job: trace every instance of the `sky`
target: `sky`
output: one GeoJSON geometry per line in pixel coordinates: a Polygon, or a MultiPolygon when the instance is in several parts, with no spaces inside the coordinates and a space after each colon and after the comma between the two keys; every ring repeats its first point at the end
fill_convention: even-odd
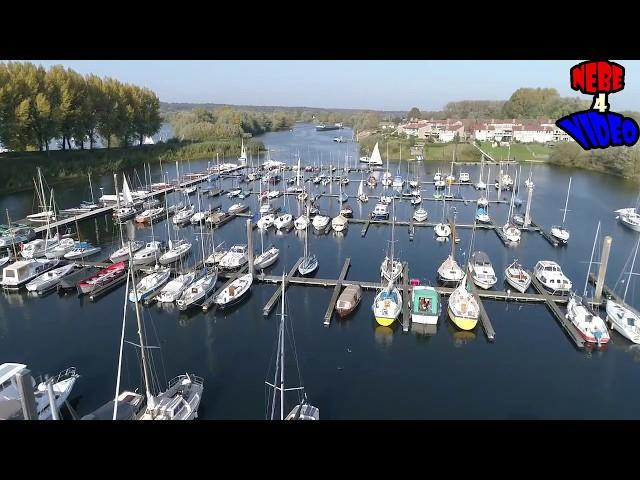
{"type": "MultiPolygon", "coordinates": [[[[61,64],[83,74],[92,73],[151,88],[165,102],[219,103],[223,104],[293,106],[407,111],[415,106],[422,110],[441,110],[448,101],[469,100],[506,100],[519,87],[552,87],[557,89],[561,96],[580,96],[586,99],[591,98],[570,89],[569,68],[582,60],[540,60],[522,61],[500,60],[455,61],[344,60],[334,61],[324,60],[304,61],[284,60],[236,61],[174,60],[54,61],[29,60],[47,66],[61,64]]],[[[633,110],[640,111],[640,61],[611,60],[623,64],[626,70],[625,90],[609,96],[612,111],[633,110]]]]}

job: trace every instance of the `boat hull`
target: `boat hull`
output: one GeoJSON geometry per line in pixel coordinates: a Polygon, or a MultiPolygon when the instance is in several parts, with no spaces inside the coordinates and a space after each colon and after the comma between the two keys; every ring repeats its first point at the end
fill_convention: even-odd
{"type": "Polygon", "coordinates": [[[476,327],[478,320],[474,318],[470,318],[462,316],[455,315],[450,308],[448,310],[449,316],[451,320],[459,329],[467,331],[472,330],[476,327]]]}

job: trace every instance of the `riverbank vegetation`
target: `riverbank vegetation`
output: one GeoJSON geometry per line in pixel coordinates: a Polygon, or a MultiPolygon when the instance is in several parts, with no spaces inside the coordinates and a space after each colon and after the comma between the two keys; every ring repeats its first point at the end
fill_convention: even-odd
{"type": "Polygon", "coordinates": [[[640,181],[640,147],[637,143],[634,147],[612,147],[602,150],[593,150],[585,151],[578,144],[571,142],[556,145],[553,149],[548,161],[552,164],[601,172],[639,181],[640,181]]]}
{"type": "Polygon", "coordinates": [[[89,149],[93,148],[98,136],[102,137],[108,149],[114,145],[126,147],[135,142],[142,145],[145,137],[154,135],[160,129],[161,121],[158,96],[150,90],[109,78],[101,78],[95,75],[81,75],[60,65],[51,66],[48,70],[41,66],[26,62],[0,63],[0,142],[8,149],[14,151],[27,151],[31,150],[48,151],[50,142],[55,139],[61,140],[61,149],[72,149],[72,139],[75,146],[83,150],[87,142],[89,149]]]}
{"type": "MultiPolygon", "coordinates": [[[[0,155],[0,168],[3,173],[0,177],[0,194],[31,189],[33,185],[33,179],[36,175],[36,167],[40,167],[49,185],[53,185],[67,180],[86,176],[89,171],[96,175],[118,172],[130,168],[139,167],[145,163],[172,163],[179,161],[209,159],[215,161],[217,153],[221,157],[233,157],[239,155],[241,146],[241,138],[231,138],[204,142],[172,141],[163,144],[145,145],[135,148],[120,148],[85,150],[39,152],[8,152],[0,155]]],[[[260,141],[252,139],[245,142],[248,155],[256,155],[263,146],[260,141]]]]}

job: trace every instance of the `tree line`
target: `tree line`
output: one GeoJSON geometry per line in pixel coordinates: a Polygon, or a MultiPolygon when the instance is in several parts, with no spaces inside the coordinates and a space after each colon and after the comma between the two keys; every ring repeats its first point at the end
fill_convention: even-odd
{"type": "Polygon", "coordinates": [[[111,78],[102,78],[93,74],[83,75],[59,65],[52,66],[48,69],[28,62],[0,63],[0,142],[10,150],[19,151],[34,150],[49,151],[49,141],[60,138],[62,149],[72,148],[71,140],[82,150],[86,141],[92,150],[98,137],[103,138],[109,149],[113,143],[126,147],[135,142],[143,143],[145,136],[153,136],[161,127],[161,119],[158,96],[150,89],[120,82],[111,78]]]}

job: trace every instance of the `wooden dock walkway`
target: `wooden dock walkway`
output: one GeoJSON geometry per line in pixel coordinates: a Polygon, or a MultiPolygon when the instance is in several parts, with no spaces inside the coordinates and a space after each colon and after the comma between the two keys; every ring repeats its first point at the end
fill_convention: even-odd
{"type": "Polygon", "coordinates": [[[531,277],[531,284],[541,295],[545,297],[545,303],[548,308],[561,326],[565,329],[578,348],[584,348],[584,341],[574,326],[566,317],[556,304],[555,298],[551,296],[539,282],[531,272],[528,272],[531,277]]]}
{"type": "MultiPolygon", "coordinates": [[[[285,289],[292,280],[297,277],[294,277],[299,265],[301,264],[305,257],[300,257],[294,265],[282,283],[282,285],[278,288],[276,290],[263,309],[263,315],[268,316],[275,305],[279,299],[282,293],[281,289],[285,289]]],[[[278,280],[273,281],[274,284],[282,280],[281,277],[274,276],[273,278],[278,280]]],[[[266,276],[261,275],[256,278],[259,280],[263,280],[266,276]]],[[[300,278],[306,278],[304,277],[298,277],[300,278]]]]}
{"type": "Polygon", "coordinates": [[[205,313],[210,309],[213,304],[214,308],[216,304],[214,302],[215,298],[234,281],[241,276],[247,273],[248,269],[248,263],[239,270],[240,271],[224,274],[226,273],[219,274],[219,277],[225,278],[229,279],[202,303],[202,309],[205,313]]]}
{"type": "Polygon", "coordinates": [[[341,272],[334,288],[333,293],[331,298],[326,312],[324,318],[324,325],[329,327],[338,297],[341,292],[342,288],[342,284],[346,276],[348,270],[351,264],[351,259],[347,258],[344,264],[341,272]]]}
{"type": "Polygon", "coordinates": [[[495,340],[495,331],[493,327],[488,314],[485,309],[484,305],[481,300],[479,295],[479,291],[477,287],[471,279],[469,282],[471,292],[479,306],[479,318],[487,339],[492,342],[495,340]]]}

